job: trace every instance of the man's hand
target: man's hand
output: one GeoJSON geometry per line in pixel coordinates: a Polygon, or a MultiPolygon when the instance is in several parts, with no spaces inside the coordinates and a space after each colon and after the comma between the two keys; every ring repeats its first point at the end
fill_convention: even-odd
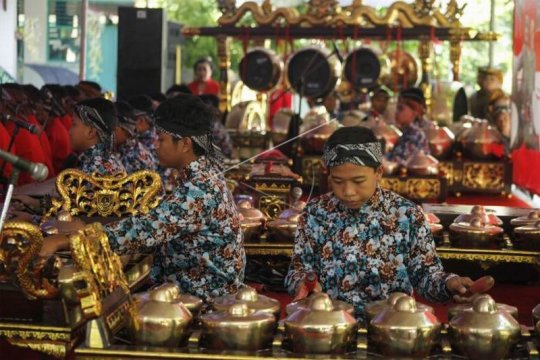
{"type": "Polygon", "coordinates": [[[313,272],[309,272],[304,280],[300,281],[297,286],[295,296],[293,300],[295,302],[300,300],[306,298],[309,294],[314,292],[317,293],[322,291],[322,287],[318,280],[317,274],[313,272]]]}
{"type": "Polygon", "coordinates": [[[20,211],[12,209],[8,211],[8,216],[9,220],[14,221],[18,221],[33,222],[33,216],[29,213],[24,211],[20,211]]]}
{"type": "Polygon", "coordinates": [[[69,240],[68,236],[64,235],[52,235],[44,238],[43,245],[40,251],[39,256],[45,258],[49,257],[53,255],[60,250],[64,250],[69,248],[69,240]]]}
{"type": "Polygon", "coordinates": [[[40,204],[39,200],[30,196],[21,194],[17,194],[19,195],[15,195],[12,197],[12,201],[13,207],[17,210],[25,210],[25,206],[35,211],[39,210],[40,204]]]}
{"type": "Polygon", "coordinates": [[[485,276],[473,282],[470,278],[466,277],[460,277],[456,276],[451,278],[446,281],[446,286],[449,291],[454,294],[453,300],[459,303],[470,302],[475,298],[477,294],[481,294],[487,292],[493,287],[494,283],[494,279],[490,276],[485,276]]]}

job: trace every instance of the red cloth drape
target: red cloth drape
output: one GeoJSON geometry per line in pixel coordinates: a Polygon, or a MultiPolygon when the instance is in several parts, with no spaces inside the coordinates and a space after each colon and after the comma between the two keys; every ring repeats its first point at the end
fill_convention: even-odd
{"type": "Polygon", "coordinates": [[[523,146],[512,152],[513,166],[513,183],[536,194],[540,194],[540,178],[539,174],[540,170],[540,151],[527,148],[523,146]]]}

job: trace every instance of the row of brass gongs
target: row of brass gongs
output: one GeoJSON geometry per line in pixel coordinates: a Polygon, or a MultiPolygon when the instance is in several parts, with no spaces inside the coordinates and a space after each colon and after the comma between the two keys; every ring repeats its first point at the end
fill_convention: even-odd
{"type": "Polygon", "coordinates": [[[421,78],[421,69],[416,58],[409,53],[401,50],[396,50],[380,55],[370,48],[366,47],[358,47],[346,55],[342,64],[337,53],[320,46],[308,46],[297,51],[288,58],[285,65],[281,58],[271,49],[261,48],[255,48],[245,53],[239,65],[240,78],[246,86],[255,91],[266,92],[275,88],[279,83],[285,68],[285,79],[290,89],[303,96],[310,98],[323,98],[334,90],[342,78],[346,81],[355,89],[368,89],[378,84],[382,84],[394,90],[398,90],[404,87],[417,86],[421,78]]]}

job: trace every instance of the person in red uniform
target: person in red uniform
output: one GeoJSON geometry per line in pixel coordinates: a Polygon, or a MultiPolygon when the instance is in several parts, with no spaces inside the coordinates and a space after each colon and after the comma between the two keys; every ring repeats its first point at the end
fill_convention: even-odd
{"type": "MultiPolygon", "coordinates": [[[[44,103],[39,90],[35,86],[28,84],[21,87],[27,100],[25,108],[27,114],[26,119],[29,123],[43,129],[49,118],[49,113],[50,111],[45,108],[44,103]]],[[[40,131],[39,138],[46,161],[44,163],[47,167],[49,171],[49,177],[55,177],[56,172],[53,166],[52,155],[53,151],[49,140],[45,131],[40,131]]]]}
{"type": "MultiPolygon", "coordinates": [[[[15,150],[11,152],[29,161],[34,162],[41,163],[46,165],[50,164],[43,150],[39,136],[31,133],[25,129],[19,129],[18,133],[14,140],[15,150]]],[[[4,84],[3,86],[12,100],[12,103],[8,102],[4,113],[10,115],[17,116],[22,120],[26,120],[29,114],[26,108],[27,103],[27,99],[20,85],[16,84],[4,84]]],[[[21,172],[18,183],[20,185],[27,184],[34,181],[27,172],[21,172]]],[[[13,136],[16,127],[13,122],[8,122],[6,128],[11,137],[13,136]]]]}
{"type": "Polygon", "coordinates": [[[51,111],[47,111],[42,115],[45,119],[44,124],[45,128],[44,131],[50,143],[52,151],[52,163],[55,173],[57,174],[62,171],[65,167],[66,160],[73,152],[69,135],[70,124],[64,124],[66,119],[71,120],[71,115],[69,115],[65,105],[64,98],[67,97],[67,93],[65,89],[58,85],[49,85],[44,86],[42,89],[48,89],[55,98],[57,108],[51,105],[51,111]]]}
{"type": "Polygon", "coordinates": [[[211,78],[213,69],[212,61],[210,57],[205,57],[196,61],[194,65],[194,70],[195,80],[187,85],[193,95],[199,95],[208,94],[219,95],[220,91],[220,87],[219,83],[211,78]]]}

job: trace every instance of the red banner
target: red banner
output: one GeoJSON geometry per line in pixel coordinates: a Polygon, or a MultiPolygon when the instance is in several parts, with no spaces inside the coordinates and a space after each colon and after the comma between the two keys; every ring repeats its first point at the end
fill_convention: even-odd
{"type": "Polygon", "coordinates": [[[540,8],[540,0],[515,0],[513,42],[513,55],[514,59],[512,89],[512,121],[510,143],[513,150],[512,154],[514,167],[513,178],[515,184],[536,194],[540,194],[540,177],[536,175],[540,165],[540,21],[536,18],[540,8]]]}

